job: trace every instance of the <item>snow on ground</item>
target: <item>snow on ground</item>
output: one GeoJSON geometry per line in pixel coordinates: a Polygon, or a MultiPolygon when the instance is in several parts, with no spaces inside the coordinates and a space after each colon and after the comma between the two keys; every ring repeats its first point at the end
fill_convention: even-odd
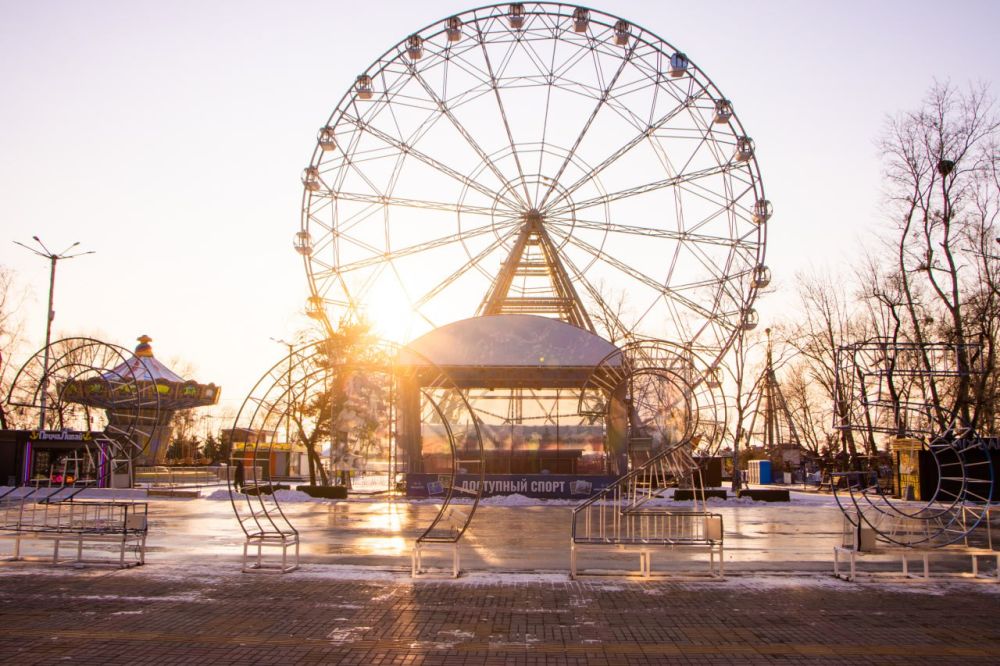
{"type": "Polygon", "coordinates": [[[330,501],[327,499],[319,498],[315,498],[302,491],[294,490],[279,490],[274,493],[275,499],[279,502],[295,503],[300,502],[311,502],[320,499],[323,501],[330,501]]]}
{"type": "Polygon", "coordinates": [[[574,506],[582,500],[564,499],[545,499],[533,498],[515,493],[508,495],[499,495],[483,498],[480,502],[481,505],[490,506],[530,506],[534,505],[553,506],[574,506]]]}

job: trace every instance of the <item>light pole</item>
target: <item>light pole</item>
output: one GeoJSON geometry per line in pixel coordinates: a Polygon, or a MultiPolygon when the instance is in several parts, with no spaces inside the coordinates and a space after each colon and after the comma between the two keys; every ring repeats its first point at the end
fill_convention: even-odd
{"type": "Polygon", "coordinates": [[[287,457],[288,463],[288,468],[285,475],[290,475],[292,454],[293,452],[290,435],[290,421],[292,417],[291,412],[293,408],[292,401],[292,383],[293,361],[292,355],[294,344],[282,339],[271,337],[269,338],[273,341],[288,347],[288,361],[287,378],[288,404],[287,408],[289,411],[285,416],[286,444],[288,447],[288,453],[287,457]]]}
{"type": "Polygon", "coordinates": [[[44,430],[47,395],[49,348],[51,336],[51,328],[55,315],[53,307],[54,287],[57,261],[61,259],[69,259],[93,253],[95,251],[78,252],[70,255],[71,250],[80,244],[75,242],[64,250],[57,253],[51,252],[37,236],[32,236],[33,240],[41,247],[42,251],[24,244],[17,241],[12,242],[50,261],[50,275],[45,345],[43,352],[43,372],[41,386],[39,426],[40,431],[44,430]]]}

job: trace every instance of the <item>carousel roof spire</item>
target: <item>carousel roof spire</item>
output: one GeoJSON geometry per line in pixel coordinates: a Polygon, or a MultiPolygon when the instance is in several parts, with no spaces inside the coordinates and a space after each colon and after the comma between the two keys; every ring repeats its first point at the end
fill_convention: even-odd
{"type": "Polygon", "coordinates": [[[148,343],[152,342],[152,338],[147,335],[143,334],[136,339],[140,344],[136,346],[134,353],[136,357],[144,357],[153,358],[152,346],[148,343]]]}

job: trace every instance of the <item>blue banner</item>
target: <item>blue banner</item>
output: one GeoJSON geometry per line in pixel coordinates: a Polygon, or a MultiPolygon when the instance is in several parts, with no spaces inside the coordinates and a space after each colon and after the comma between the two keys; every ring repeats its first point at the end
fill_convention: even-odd
{"type": "MultiPolygon", "coordinates": [[[[549,474],[486,474],[484,482],[483,497],[519,494],[527,497],[543,499],[575,499],[582,500],[603,489],[612,483],[616,477],[610,476],[555,475],[549,474]]],[[[408,473],[406,477],[407,497],[414,498],[441,497],[447,492],[450,475],[421,473],[408,473]]],[[[473,474],[460,474],[455,477],[456,488],[464,491],[460,495],[475,492],[479,477],[473,474]]]]}

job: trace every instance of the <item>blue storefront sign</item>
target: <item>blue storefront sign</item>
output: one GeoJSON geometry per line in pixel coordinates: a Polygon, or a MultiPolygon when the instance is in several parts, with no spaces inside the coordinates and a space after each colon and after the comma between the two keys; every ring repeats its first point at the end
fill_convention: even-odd
{"type": "MultiPolygon", "coordinates": [[[[487,474],[484,481],[483,497],[518,494],[528,497],[544,499],[584,499],[608,486],[616,479],[612,476],[597,476],[534,474],[515,475],[509,474],[487,474]]],[[[408,473],[406,477],[407,497],[416,498],[438,497],[446,494],[451,475],[420,473],[408,473]]],[[[479,475],[469,474],[460,474],[455,477],[456,489],[474,493],[479,479],[479,475]]]]}

